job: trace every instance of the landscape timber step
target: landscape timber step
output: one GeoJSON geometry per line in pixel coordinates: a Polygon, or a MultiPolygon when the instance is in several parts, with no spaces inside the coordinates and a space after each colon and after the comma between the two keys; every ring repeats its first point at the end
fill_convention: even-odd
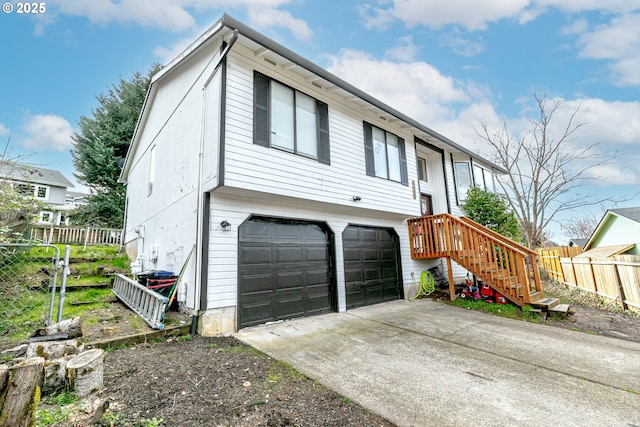
{"type": "Polygon", "coordinates": [[[546,298],[534,301],[533,301],[529,304],[535,308],[541,308],[546,310],[550,310],[550,309],[559,304],[559,299],[550,297],[546,298]]]}
{"type": "Polygon", "coordinates": [[[551,307],[548,310],[548,314],[556,316],[562,319],[567,319],[569,314],[570,314],[570,308],[569,304],[558,304],[551,307]]]}

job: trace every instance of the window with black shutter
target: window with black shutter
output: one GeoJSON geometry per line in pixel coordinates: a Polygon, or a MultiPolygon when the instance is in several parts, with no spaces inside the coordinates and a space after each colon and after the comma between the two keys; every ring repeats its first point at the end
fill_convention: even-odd
{"type": "Polygon", "coordinates": [[[365,157],[366,163],[366,171],[367,175],[399,182],[404,185],[408,185],[408,176],[406,160],[405,143],[403,139],[394,134],[381,129],[368,123],[364,122],[365,157]]]}
{"type": "Polygon", "coordinates": [[[330,164],[330,158],[328,112],[328,105],[258,72],[254,72],[254,144],[274,148],[317,160],[321,163],[330,164]]]}

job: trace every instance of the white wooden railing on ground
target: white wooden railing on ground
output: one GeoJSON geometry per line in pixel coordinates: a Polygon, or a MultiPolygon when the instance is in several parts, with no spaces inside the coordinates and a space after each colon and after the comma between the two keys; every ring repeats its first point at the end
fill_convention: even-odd
{"type": "Polygon", "coordinates": [[[154,329],[164,329],[164,315],[168,299],[156,292],[121,274],[116,274],[112,290],[116,296],[132,310],[141,317],[154,329]]]}

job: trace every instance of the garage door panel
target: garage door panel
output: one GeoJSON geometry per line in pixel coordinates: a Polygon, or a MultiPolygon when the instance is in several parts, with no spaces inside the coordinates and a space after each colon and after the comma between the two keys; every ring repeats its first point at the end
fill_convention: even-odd
{"type": "Polygon", "coordinates": [[[247,295],[258,292],[271,292],[272,288],[271,279],[272,281],[272,273],[263,273],[261,274],[242,274],[241,277],[242,280],[251,291],[247,292],[247,295]]]}
{"type": "Polygon", "coordinates": [[[345,288],[347,308],[354,308],[401,298],[400,283],[400,274],[397,236],[389,229],[359,226],[348,226],[343,233],[343,246],[345,262],[345,288]]]}
{"type": "Polygon", "coordinates": [[[377,230],[371,229],[362,228],[361,230],[360,241],[364,243],[365,242],[376,243],[378,239],[378,234],[377,230]]]}
{"type": "Polygon", "coordinates": [[[349,269],[345,269],[345,282],[349,283],[352,282],[359,282],[363,281],[363,271],[359,268],[351,268],[349,269]]]}
{"type": "Polygon", "coordinates": [[[279,271],[276,275],[277,278],[275,282],[276,291],[280,291],[290,289],[300,289],[301,285],[303,282],[303,274],[300,270],[285,272],[287,271],[279,271]]]}
{"type": "Polygon", "coordinates": [[[364,247],[366,248],[361,248],[362,258],[364,262],[372,261],[377,262],[380,260],[380,256],[379,252],[377,248],[372,248],[364,247]]]}
{"type": "Polygon", "coordinates": [[[300,263],[304,261],[303,253],[303,249],[299,245],[294,247],[275,247],[276,256],[275,263],[300,263]]]}
{"type": "MultiPolygon", "coordinates": [[[[361,259],[361,254],[359,249],[357,248],[347,248],[346,245],[343,252],[344,260],[345,262],[354,261],[360,261],[361,259]]],[[[343,240],[343,245],[346,244],[343,240]]]]}
{"type": "Polygon", "coordinates": [[[239,263],[243,265],[250,264],[271,264],[272,255],[272,251],[271,247],[257,246],[259,247],[243,247],[240,251],[240,256],[239,263]]]}
{"type": "Polygon", "coordinates": [[[311,269],[307,270],[306,275],[306,280],[307,288],[310,288],[314,286],[320,286],[325,288],[329,288],[330,276],[330,271],[326,268],[322,268],[318,269],[311,269]]]}
{"type": "Polygon", "coordinates": [[[239,281],[238,286],[239,328],[277,320],[312,315],[316,313],[333,311],[335,294],[332,288],[330,237],[329,231],[317,224],[291,220],[267,219],[248,220],[240,227],[239,238],[239,281]]]}
{"type": "Polygon", "coordinates": [[[369,281],[373,282],[381,279],[380,274],[379,268],[376,266],[372,267],[368,267],[365,265],[363,265],[364,281],[369,281]]]}
{"type": "Polygon", "coordinates": [[[322,246],[312,246],[306,245],[306,261],[309,263],[317,263],[328,264],[329,258],[329,252],[326,245],[322,246]]]}
{"type": "Polygon", "coordinates": [[[253,222],[248,222],[242,225],[240,232],[239,240],[242,242],[246,241],[249,242],[270,242],[273,240],[271,228],[268,223],[255,221],[253,222]]]}

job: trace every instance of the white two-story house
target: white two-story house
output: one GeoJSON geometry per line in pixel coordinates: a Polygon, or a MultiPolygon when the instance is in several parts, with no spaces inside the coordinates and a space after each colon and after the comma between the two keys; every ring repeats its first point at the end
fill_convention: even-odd
{"type": "Polygon", "coordinates": [[[127,186],[125,244],[129,255],[143,265],[143,269],[179,271],[192,247],[196,247],[179,287],[178,298],[199,317],[199,333],[212,335],[277,320],[343,310],[412,296],[415,275],[441,260],[419,260],[411,258],[407,218],[436,213],[462,214],[460,203],[471,184],[493,189],[495,172],[504,173],[502,169],[232,18],[225,15],[188,48],[154,76],[120,178],[127,186]]]}
{"type": "Polygon", "coordinates": [[[68,211],[73,207],[68,204],[67,199],[69,193],[66,189],[75,187],[61,172],[41,167],[8,162],[0,165],[0,179],[10,182],[13,189],[18,191],[26,197],[31,197],[43,203],[43,209],[39,212],[35,222],[40,225],[68,225],[68,211]]]}

